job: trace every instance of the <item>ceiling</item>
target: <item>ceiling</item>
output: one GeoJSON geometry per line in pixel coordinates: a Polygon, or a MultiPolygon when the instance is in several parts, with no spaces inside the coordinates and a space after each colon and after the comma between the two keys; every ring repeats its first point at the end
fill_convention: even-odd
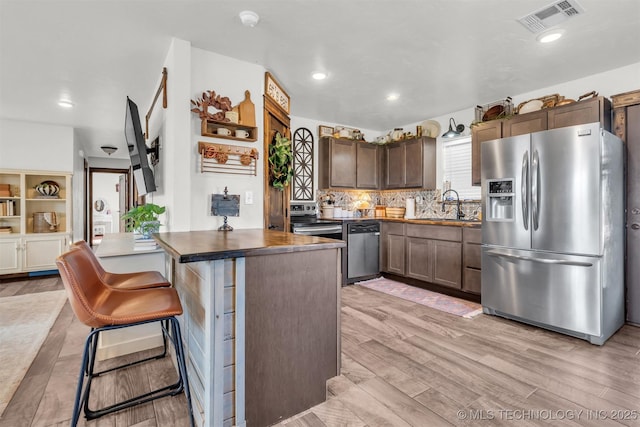
{"type": "MultiPolygon", "coordinates": [[[[130,96],[146,111],[159,82],[161,68],[172,37],[190,41],[193,46],[264,66],[273,73],[291,97],[291,115],[379,131],[389,129],[631,64],[640,62],[640,0],[577,0],[585,12],[559,25],[567,31],[561,40],[543,46],[517,19],[551,4],[551,0],[260,0],[158,1],[74,0],[0,0],[0,117],[71,126],[89,156],[106,156],[98,147],[104,144],[123,145],[125,97],[130,96]],[[237,13],[248,8],[260,14],[260,23],[254,28],[242,26],[237,13]],[[330,77],[320,82],[310,79],[312,71],[327,71],[330,77]],[[56,102],[66,96],[76,105],[71,109],[61,109],[56,102]],[[401,97],[396,101],[386,101],[386,96],[393,91],[401,97]]],[[[113,157],[127,156],[121,149],[113,157]]]]}

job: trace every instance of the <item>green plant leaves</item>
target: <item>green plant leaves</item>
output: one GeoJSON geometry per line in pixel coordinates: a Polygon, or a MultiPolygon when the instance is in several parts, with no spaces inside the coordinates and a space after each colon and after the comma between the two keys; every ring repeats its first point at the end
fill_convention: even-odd
{"type": "Polygon", "coordinates": [[[288,185],[291,180],[293,175],[292,160],[293,156],[291,146],[291,141],[276,131],[273,142],[269,146],[269,156],[268,160],[270,171],[270,183],[273,187],[282,191],[288,185]]]}
{"type": "Polygon", "coordinates": [[[126,230],[129,231],[140,230],[142,223],[152,221],[157,221],[159,215],[165,212],[166,207],[148,203],[149,204],[140,205],[131,209],[120,217],[126,221],[126,230]]]}

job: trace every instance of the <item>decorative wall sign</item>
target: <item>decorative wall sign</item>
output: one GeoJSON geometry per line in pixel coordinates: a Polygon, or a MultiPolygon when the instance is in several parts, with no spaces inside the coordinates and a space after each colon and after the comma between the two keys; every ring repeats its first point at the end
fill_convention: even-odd
{"type": "Polygon", "coordinates": [[[319,132],[319,137],[328,136],[333,136],[334,130],[334,128],[332,127],[321,125],[320,124],[318,134],[319,132]]]}
{"type": "Polygon", "coordinates": [[[265,74],[265,94],[274,100],[278,106],[279,106],[285,111],[287,115],[290,113],[290,99],[289,95],[285,92],[272,75],[268,71],[265,74]]]}
{"type": "Polygon", "coordinates": [[[313,136],[310,130],[306,128],[299,128],[294,132],[293,141],[293,173],[292,196],[293,200],[313,200],[313,145],[314,141],[313,136]]]}

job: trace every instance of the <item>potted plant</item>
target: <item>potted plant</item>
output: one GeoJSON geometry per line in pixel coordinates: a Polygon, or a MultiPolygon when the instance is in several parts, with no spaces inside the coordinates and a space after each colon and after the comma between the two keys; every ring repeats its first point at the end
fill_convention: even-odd
{"type": "Polygon", "coordinates": [[[273,142],[269,146],[269,156],[268,160],[270,169],[270,180],[272,186],[282,191],[289,183],[293,175],[292,162],[292,154],[291,143],[289,139],[276,132],[273,142]]]}
{"type": "Polygon", "coordinates": [[[160,223],[158,219],[159,215],[165,212],[166,208],[163,206],[159,206],[152,203],[148,203],[143,205],[139,205],[131,209],[120,218],[126,221],[126,231],[133,231],[140,234],[146,238],[151,238],[151,234],[159,231],[160,223]]]}

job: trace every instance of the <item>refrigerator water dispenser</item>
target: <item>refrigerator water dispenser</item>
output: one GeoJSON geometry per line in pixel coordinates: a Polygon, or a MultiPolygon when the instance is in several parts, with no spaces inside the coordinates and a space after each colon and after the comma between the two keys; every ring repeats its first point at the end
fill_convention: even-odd
{"type": "Polygon", "coordinates": [[[498,180],[487,180],[488,191],[487,192],[487,201],[488,211],[485,215],[487,220],[492,221],[513,221],[515,212],[515,195],[513,189],[514,179],[502,179],[498,180]]]}

